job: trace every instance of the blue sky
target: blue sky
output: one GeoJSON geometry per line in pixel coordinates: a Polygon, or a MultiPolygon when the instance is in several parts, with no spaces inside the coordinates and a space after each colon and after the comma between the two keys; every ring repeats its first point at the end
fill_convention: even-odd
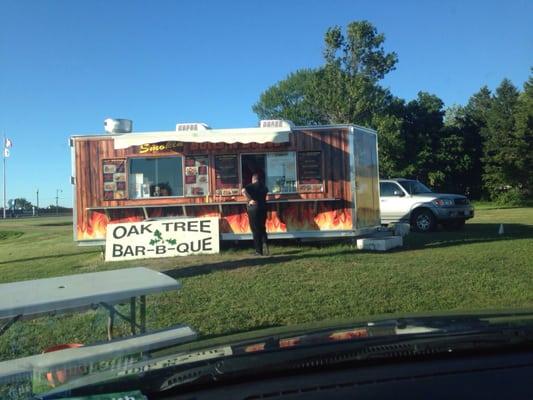
{"type": "Polygon", "coordinates": [[[71,206],[69,135],[103,132],[103,119],[110,117],[133,119],[135,130],[172,130],[177,122],[201,121],[218,128],[255,126],[258,120],[250,108],[261,92],[296,69],[321,65],[323,33],[332,25],[346,26],[350,21],[367,19],[386,35],[386,50],[398,52],[399,65],[382,83],[398,96],[412,100],[421,89],[440,96],[447,105],[462,104],[484,84],[493,90],[505,76],[521,87],[533,65],[533,2],[529,0],[495,1],[278,1],[102,1],[45,1],[3,0],[0,5],[0,134],[4,133],[14,141],[12,157],[8,159],[8,198],[25,197],[35,203],[35,190],[40,189],[41,206],[54,203],[56,189],[63,189],[59,204],[71,206]]]}

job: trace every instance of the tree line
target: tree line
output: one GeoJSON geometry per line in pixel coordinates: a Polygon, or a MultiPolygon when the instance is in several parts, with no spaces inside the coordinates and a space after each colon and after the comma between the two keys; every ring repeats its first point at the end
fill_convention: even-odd
{"type": "MultiPolygon", "coordinates": [[[[56,206],[55,204],[51,204],[46,207],[38,207],[33,205],[31,201],[30,201],[25,198],[15,198],[11,207],[7,206],[6,210],[13,211],[28,212],[33,211],[34,207],[36,212],[46,213],[50,210],[56,211],[56,208],[61,212],[72,210],[72,208],[65,207],[61,206],[56,206]]],[[[4,209],[0,204],[0,210],[4,209]]]]}
{"type": "Polygon", "coordinates": [[[493,93],[485,86],[471,96],[466,105],[454,105],[447,108],[437,95],[420,91],[416,99],[407,101],[394,95],[379,83],[398,63],[397,53],[384,51],[385,38],[369,21],[356,21],[348,24],[344,33],[339,26],[329,28],[324,37],[323,65],[317,68],[297,70],[264,91],[252,109],[262,119],[289,119],[297,125],[333,124],[356,124],[373,128],[378,132],[380,168],[381,178],[403,177],[416,178],[441,191],[465,193],[474,199],[488,199],[505,204],[519,204],[531,201],[533,192],[533,181],[531,171],[533,164],[533,74],[520,90],[509,80],[505,78],[493,93]]]}

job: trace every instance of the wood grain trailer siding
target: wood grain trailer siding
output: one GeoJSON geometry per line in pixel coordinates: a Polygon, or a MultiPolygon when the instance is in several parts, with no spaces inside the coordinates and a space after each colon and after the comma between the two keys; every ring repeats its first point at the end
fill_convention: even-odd
{"type": "Polygon", "coordinates": [[[219,215],[222,207],[221,231],[236,232],[232,225],[240,225],[240,231],[248,231],[244,205],[224,205],[219,208],[218,203],[244,201],[243,196],[215,196],[215,177],[214,160],[216,155],[296,151],[294,152],[317,151],[322,152],[324,192],[305,193],[269,194],[269,221],[271,226],[277,225],[277,230],[283,223],[286,229],[298,228],[298,218],[302,229],[327,230],[337,226],[341,229],[352,229],[351,218],[352,198],[350,178],[350,162],[349,135],[350,127],[336,129],[324,130],[305,129],[292,131],[289,142],[280,144],[269,143],[265,144],[184,143],[180,152],[172,151],[157,154],[153,152],[140,154],[137,146],[115,150],[113,137],[107,136],[74,137],[73,142],[75,155],[76,181],[75,196],[77,240],[102,239],[102,231],[107,223],[142,220],[146,217],[142,210],[145,206],[149,217],[177,215],[184,215],[184,210],[180,205],[212,205],[208,207],[187,206],[185,210],[187,215],[219,215]],[[167,157],[171,155],[208,155],[209,196],[154,198],[104,200],[103,195],[103,160],[130,159],[136,157],[167,157]],[[321,217],[335,219],[335,222],[324,223],[322,228],[312,221],[304,221],[321,217]],[[316,200],[320,202],[281,204],[277,200],[316,200]],[[288,224],[279,218],[291,220],[288,224]],[[128,207],[125,209],[113,209],[116,207],[128,207]],[[333,215],[326,217],[328,212],[333,215]]]}

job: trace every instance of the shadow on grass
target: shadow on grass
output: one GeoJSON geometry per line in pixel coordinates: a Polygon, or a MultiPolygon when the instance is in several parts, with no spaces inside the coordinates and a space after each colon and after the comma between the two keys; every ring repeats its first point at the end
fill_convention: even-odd
{"type": "Polygon", "coordinates": [[[163,271],[166,274],[175,279],[189,277],[204,275],[219,271],[225,271],[248,267],[258,267],[281,263],[293,260],[296,257],[293,255],[279,255],[281,256],[261,257],[253,257],[236,260],[231,260],[205,264],[191,266],[163,271]]]}
{"type": "Polygon", "coordinates": [[[66,222],[60,222],[50,223],[36,224],[36,226],[52,227],[63,226],[71,226],[72,224],[71,220],[66,222]]]}
{"type": "Polygon", "coordinates": [[[0,231],[0,241],[3,240],[14,239],[19,237],[23,235],[25,233],[18,231],[0,231]]]}
{"type": "Polygon", "coordinates": [[[161,271],[175,279],[181,278],[192,277],[204,275],[219,271],[227,271],[242,268],[250,268],[266,266],[283,263],[299,259],[310,259],[328,257],[343,255],[355,254],[356,250],[348,248],[344,250],[327,253],[314,253],[306,254],[302,251],[290,251],[283,254],[263,257],[251,256],[248,258],[196,265],[161,271]]]}
{"type": "Polygon", "coordinates": [[[405,240],[406,245],[403,249],[422,249],[446,247],[468,244],[493,242],[511,240],[533,238],[533,226],[522,224],[503,224],[504,232],[501,236],[498,232],[501,224],[466,224],[463,230],[450,231],[442,230],[430,233],[411,233],[405,240]]]}
{"type": "MultiPolygon", "coordinates": [[[[464,245],[467,244],[514,240],[528,238],[533,238],[533,226],[522,224],[504,224],[504,235],[498,234],[500,224],[467,224],[463,230],[450,231],[442,230],[426,234],[412,233],[405,239],[405,247],[382,253],[356,250],[352,247],[322,252],[315,252],[311,250],[336,246],[341,242],[348,245],[349,241],[340,241],[325,243],[318,242],[298,243],[299,249],[282,251],[282,254],[266,257],[257,257],[251,256],[247,258],[195,265],[162,271],[175,279],[204,275],[219,271],[225,271],[243,268],[253,268],[283,263],[300,259],[309,260],[319,258],[370,253],[378,255],[402,252],[408,250],[429,249],[464,245]]],[[[276,244],[276,247],[282,249],[287,246],[287,242],[276,244]]],[[[250,247],[249,243],[238,243],[236,247],[250,247]]]]}
{"type": "Polygon", "coordinates": [[[101,250],[96,250],[94,251],[90,251],[71,253],[58,254],[46,256],[38,256],[26,258],[9,260],[0,262],[0,265],[5,265],[13,263],[17,263],[21,262],[41,260],[49,259],[53,259],[72,256],[78,256],[82,255],[89,254],[101,253],[101,250]]]}

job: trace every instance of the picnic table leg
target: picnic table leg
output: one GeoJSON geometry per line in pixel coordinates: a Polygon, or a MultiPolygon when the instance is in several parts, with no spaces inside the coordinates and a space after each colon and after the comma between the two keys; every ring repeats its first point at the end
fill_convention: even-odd
{"type": "Polygon", "coordinates": [[[115,310],[114,306],[111,306],[111,308],[109,308],[109,312],[107,328],[108,338],[109,341],[112,340],[113,332],[113,327],[115,314],[115,310]]]}
{"type": "Polygon", "coordinates": [[[130,322],[132,336],[136,334],[136,299],[137,298],[133,297],[130,300],[130,322]]]}
{"type": "Polygon", "coordinates": [[[145,334],[146,330],[146,296],[142,295],[141,297],[140,295],[140,332],[145,334]]]}

